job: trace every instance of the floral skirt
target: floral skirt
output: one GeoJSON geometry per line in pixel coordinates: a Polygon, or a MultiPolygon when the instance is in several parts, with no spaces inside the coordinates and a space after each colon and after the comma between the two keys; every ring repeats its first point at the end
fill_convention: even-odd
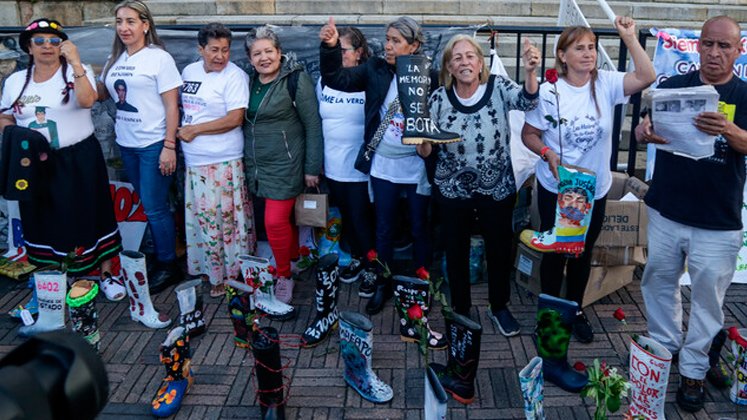
{"type": "Polygon", "coordinates": [[[245,182],[242,158],[230,161],[201,166],[187,167],[185,183],[185,229],[187,245],[187,267],[190,275],[207,275],[212,285],[222,284],[227,280],[235,280],[240,272],[238,256],[244,254],[254,254],[256,243],[253,219],[253,208],[245,182]]]}

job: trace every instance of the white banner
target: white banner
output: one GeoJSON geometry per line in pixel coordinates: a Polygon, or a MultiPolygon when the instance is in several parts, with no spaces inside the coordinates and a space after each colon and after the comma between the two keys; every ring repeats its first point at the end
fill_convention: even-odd
{"type": "MultiPolygon", "coordinates": [[[[559,14],[557,24],[559,27],[574,26],[582,26],[591,27],[579,7],[575,0],[561,0],[559,14]]],[[[597,68],[603,70],[616,71],[617,67],[606,52],[602,45],[598,45],[598,49],[597,68]]],[[[556,41],[554,44],[558,43],[556,37],[556,41]]],[[[553,46],[553,52],[555,49],[553,46]]]]}

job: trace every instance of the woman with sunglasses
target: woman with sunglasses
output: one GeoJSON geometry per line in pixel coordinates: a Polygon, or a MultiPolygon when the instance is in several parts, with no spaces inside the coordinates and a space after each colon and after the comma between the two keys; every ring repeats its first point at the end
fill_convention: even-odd
{"type": "Polygon", "coordinates": [[[111,97],[115,99],[117,109],[115,126],[116,140],[120,147],[121,156],[128,178],[141,198],[151,231],[156,251],[155,269],[148,272],[149,288],[152,293],[156,293],[179,281],[183,275],[176,261],[176,239],[175,224],[168,198],[176,166],[176,132],[179,121],[178,100],[178,91],[183,82],[172,57],[165,51],[163,43],[158,36],[152,16],[147,6],[140,0],[125,0],[115,7],[116,31],[110,56],[103,70],[99,92],[102,97],[111,97]]]}
{"type": "MultiPolygon", "coordinates": [[[[124,288],[109,275],[112,258],[121,250],[121,240],[114,214],[114,209],[109,189],[107,171],[100,145],[94,134],[91,109],[97,98],[92,69],[81,62],[77,48],[68,38],[59,22],[43,18],[32,21],[19,35],[20,48],[29,54],[29,67],[13,74],[7,79],[0,104],[0,128],[4,129],[9,126],[27,127],[41,133],[49,143],[51,153],[22,158],[19,163],[21,171],[38,167],[52,172],[47,176],[18,179],[13,187],[20,191],[33,189],[32,198],[19,202],[29,260],[39,266],[62,263],[72,251],[76,254],[74,262],[66,264],[69,275],[83,275],[100,266],[102,274],[101,288],[110,300],[121,300],[125,294],[124,288]]],[[[28,144],[20,143],[21,149],[28,149],[28,144]]]]}

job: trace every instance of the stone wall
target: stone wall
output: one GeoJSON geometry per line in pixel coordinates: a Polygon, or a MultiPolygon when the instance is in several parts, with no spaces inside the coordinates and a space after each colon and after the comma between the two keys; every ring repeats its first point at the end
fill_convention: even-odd
{"type": "MultiPolygon", "coordinates": [[[[548,19],[514,19],[509,22],[518,25],[547,25],[557,14],[559,0],[208,0],[146,0],[159,22],[168,23],[179,23],[179,18],[216,20],[227,19],[236,16],[263,18],[274,23],[290,23],[293,17],[312,18],[316,21],[328,15],[359,17],[358,23],[378,23],[396,15],[412,15],[433,23],[462,23],[520,17],[548,19]]],[[[711,16],[727,14],[742,22],[747,21],[747,0],[657,0],[649,1],[635,0],[625,1],[613,0],[608,2],[616,13],[628,15],[640,20],[653,21],[701,22],[711,16]]],[[[49,0],[0,1],[0,26],[19,26],[41,16],[54,18],[69,26],[112,21],[111,9],[118,2],[112,0],[63,1],[49,0]]],[[[578,0],[579,4],[589,19],[605,19],[596,0],[578,0]]]]}

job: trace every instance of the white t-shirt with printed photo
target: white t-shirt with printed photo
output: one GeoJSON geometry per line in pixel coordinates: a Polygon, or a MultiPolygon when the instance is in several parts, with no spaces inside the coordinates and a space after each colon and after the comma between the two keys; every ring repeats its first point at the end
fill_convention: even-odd
{"type": "MultiPolygon", "coordinates": [[[[183,85],[181,91],[181,99],[183,110],[182,125],[190,125],[210,122],[225,117],[229,111],[246,108],[249,102],[248,75],[240,68],[230,61],[221,72],[206,72],[204,68],[204,60],[186,66],[182,73],[183,85]]],[[[199,135],[190,142],[182,142],[181,146],[185,157],[185,163],[189,166],[201,166],[243,158],[244,136],[240,125],[225,133],[199,135]]]]}
{"type": "Polygon", "coordinates": [[[321,78],[316,84],[316,94],[319,101],[319,113],[321,117],[324,141],[324,173],[327,178],[341,182],[368,182],[368,175],[355,169],[354,165],[358,152],[364,141],[365,99],[365,92],[344,92],[333,89],[328,86],[321,87],[321,78]]]}
{"type": "MultiPolygon", "coordinates": [[[[559,97],[560,118],[556,106],[556,99],[553,92],[554,86],[549,83],[543,83],[540,87],[539,105],[536,109],[526,114],[526,122],[536,128],[543,131],[542,139],[544,143],[560,156],[559,128],[553,126],[546,115],[559,122],[561,117],[567,121],[560,125],[563,137],[562,146],[562,162],[595,171],[597,179],[595,200],[607,194],[611,186],[611,172],[609,167],[612,150],[612,130],[615,105],[627,103],[628,99],[624,94],[623,80],[626,73],[622,72],[600,70],[595,85],[596,98],[599,110],[598,114],[591,92],[590,83],[577,87],[570,85],[562,77],[556,84],[559,97]]],[[[549,191],[557,193],[557,181],[552,174],[547,163],[539,159],[536,168],[536,176],[542,186],[549,191]]]]}
{"type": "MultiPolygon", "coordinates": [[[[61,148],[75,144],[89,137],[94,131],[90,108],[83,108],[78,105],[75,89],[71,90],[68,103],[63,105],[62,103],[65,84],[61,68],[47,81],[36,83],[32,77],[20,100],[20,114],[12,108],[4,113],[15,117],[17,125],[33,129],[44,135],[50,143],[52,148],[61,148]]],[[[10,107],[22,90],[25,81],[26,70],[14,73],[5,81],[0,108],[10,107]]],[[[95,90],[95,83],[92,69],[85,64],[86,77],[95,90]]],[[[67,66],[67,82],[74,82],[72,66],[67,66]]]]}
{"type": "Polygon", "coordinates": [[[159,47],[151,45],[130,56],[126,51],[121,54],[110,68],[105,79],[105,85],[110,95],[114,100],[117,111],[115,129],[118,144],[125,147],[142,148],[163,140],[166,134],[166,113],[161,94],[182,85],[180,74],[171,55],[159,47]]]}

